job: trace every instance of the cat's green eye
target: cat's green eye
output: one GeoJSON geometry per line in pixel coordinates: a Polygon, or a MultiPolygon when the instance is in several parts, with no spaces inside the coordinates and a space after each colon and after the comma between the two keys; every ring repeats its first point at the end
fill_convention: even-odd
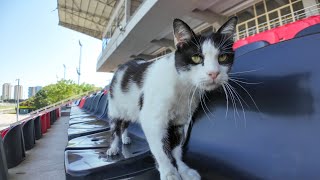
{"type": "Polygon", "coordinates": [[[218,61],[222,63],[226,61],[227,59],[227,55],[223,54],[225,55],[219,55],[218,60],[218,61]]]}
{"type": "Polygon", "coordinates": [[[198,64],[199,63],[201,62],[202,58],[201,56],[195,55],[196,56],[192,56],[192,58],[191,58],[193,62],[198,64]]]}

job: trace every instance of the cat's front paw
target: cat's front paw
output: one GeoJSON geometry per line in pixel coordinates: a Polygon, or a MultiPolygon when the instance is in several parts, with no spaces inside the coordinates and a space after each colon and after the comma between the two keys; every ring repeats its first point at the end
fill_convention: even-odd
{"type": "Polygon", "coordinates": [[[181,180],[181,178],[178,172],[176,171],[172,171],[170,172],[169,172],[163,175],[161,175],[161,180],[181,180]]]}
{"type": "Polygon", "coordinates": [[[201,177],[197,171],[193,169],[189,168],[185,170],[186,171],[180,172],[180,174],[183,180],[201,180],[201,177]]]}
{"type": "Polygon", "coordinates": [[[110,147],[107,151],[106,153],[108,156],[117,155],[119,152],[119,148],[117,147],[110,147]]]}
{"type": "Polygon", "coordinates": [[[131,138],[127,136],[122,136],[122,143],[125,144],[130,144],[131,142],[131,138]]]}

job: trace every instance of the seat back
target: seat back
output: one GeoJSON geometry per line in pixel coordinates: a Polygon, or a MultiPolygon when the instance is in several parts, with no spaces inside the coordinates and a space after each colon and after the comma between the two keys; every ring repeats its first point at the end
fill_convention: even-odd
{"type": "Polygon", "coordinates": [[[4,147],[7,161],[7,164],[9,169],[16,166],[22,162],[24,160],[25,156],[25,148],[23,138],[22,130],[22,126],[23,125],[19,124],[17,125],[16,125],[11,128],[10,129],[4,137],[3,142],[4,147]]]}
{"type": "Polygon", "coordinates": [[[29,150],[33,148],[35,145],[35,133],[34,124],[34,120],[29,120],[23,123],[22,124],[23,137],[24,139],[25,150],[29,150]]]}
{"type": "Polygon", "coordinates": [[[38,116],[32,121],[34,121],[34,125],[35,139],[38,140],[42,137],[42,129],[40,116],[38,116]]]}
{"type": "Polygon", "coordinates": [[[6,157],[5,152],[5,150],[3,146],[3,141],[1,135],[0,138],[0,179],[3,180],[8,180],[9,176],[8,178],[8,170],[6,157]]]}

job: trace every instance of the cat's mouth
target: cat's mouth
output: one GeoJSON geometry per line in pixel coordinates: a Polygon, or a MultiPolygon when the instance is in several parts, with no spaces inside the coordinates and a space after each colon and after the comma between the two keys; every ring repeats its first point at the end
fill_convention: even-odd
{"type": "Polygon", "coordinates": [[[210,91],[214,90],[220,86],[221,84],[214,81],[206,81],[208,82],[203,82],[201,86],[201,88],[205,90],[206,91],[210,91]]]}

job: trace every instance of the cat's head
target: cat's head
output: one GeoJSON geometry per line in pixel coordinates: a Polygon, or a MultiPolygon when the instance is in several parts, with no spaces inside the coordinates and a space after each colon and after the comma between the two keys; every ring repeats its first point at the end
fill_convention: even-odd
{"type": "Polygon", "coordinates": [[[237,17],[232,17],[224,24],[220,28],[217,32],[209,35],[196,35],[190,27],[186,23],[179,19],[175,19],[173,23],[175,45],[177,49],[175,53],[175,65],[179,75],[186,79],[201,90],[210,91],[215,89],[221,85],[227,82],[229,77],[228,74],[232,66],[234,59],[234,52],[232,48],[233,42],[233,37],[237,22],[237,17]]]}

